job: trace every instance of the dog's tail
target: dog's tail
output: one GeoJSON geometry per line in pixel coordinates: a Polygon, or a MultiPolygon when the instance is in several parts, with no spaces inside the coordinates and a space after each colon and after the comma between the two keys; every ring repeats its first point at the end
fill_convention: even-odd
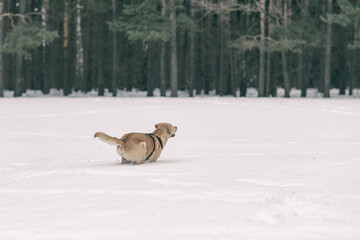
{"type": "Polygon", "coordinates": [[[111,145],[119,145],[123,147],[124,145],[124,141],[115,137],[112,137],[102,132],[97,132],[94,134],[94,138],[98,137],[101,141],[105,142],[111,145]]]}

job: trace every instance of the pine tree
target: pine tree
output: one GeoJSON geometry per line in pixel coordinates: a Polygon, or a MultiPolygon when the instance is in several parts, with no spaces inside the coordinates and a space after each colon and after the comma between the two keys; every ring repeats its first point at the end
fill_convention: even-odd
{"type": "Polygon", "coordinates": [[[140,1],[64,0],[60,1],[40,0],[35,1],[23,0],[1,0],[3,7],[2,21],[3,25],[0,59],[0,88],[15,89],[17,97],[26,89],[42,89],[45,94],[52,87],[62,88],[67,96],[73,89],[86,91],[96,88],[101,96],[108,87],[116,97],[117,88],[125,87],[129,90],[134,88],[146,91],[150,97],[155,87],[160,86],[161,96],[166,96],[166,88],[172,88],[172,96],[176,95],[177,89],[189,91],[189,95],[205,93],[215,90],[219,95],[233,94],[239,87],[241,96],[246,95],[246,87],[257,87],[261,96],[276,96],[276,87],[285,87],[285,95],[289,97],[291,87],[301,88],[301,96],[305,97],[307,88],[317,88],[327,96],[330,87],[339,87],[341,95],[345,93],[346,87],[352,94],[352,89],[359,86],[359,77],[360,72],[358,67],[360,43],[360,0],[337,0],[330,4],[326,1],[260,0],[225,1],[203,0],[148,0],[140,1]],[[330,14],[327,10],[327,5],[333,5],[334,13],[330,14]],[[330,39],[327,29],[332,24],[330,39]],[[61,33],[61,39],[57,39],[57,32],[61,33]]]}
{"type": "Polygon", "coordinates": [[[349,91],[349,95],[353,95],[352,94],[353,85],[356,80],[356,72],[358,68],[357,65],[358,57],[357,50],[360,49],[360,32],[359,28],[360,24],[360,0],[356,0],[356,2],[352,2],[348,0],[338,0],[337,3],[340,9],[339,13],[333,13],[329,12],[326,17],[321,19],[329,25],[332,23],[336,23],[343,27],[348,27],[352,28],[352,43],[348,45],[350,53],[350,64],[349,91]]]}
{"type": "MultiPolygon", "coordinates": [[[[291,85],[289,73],[288,56],[289,53],[297,53],[301,51],[302,47],[306,44],[314,45],[318,41],[319,35],[318,31],[306,23],[299,22],[291,21],[290,1],[273,0],[271,3],[272,11],[267,12],[268,21],[272,20],[275,24],[271,26],[271,35],[265,36],[265,31],[260,31],[260,34],[246,34],[241,36],[236,40],[232,41],[231,46],[241,52],[247,52],[251,53],[252,50],[257,49],[261,49],[268,53],[278,52],[281,53],[281,67],[285,90],[285,97],[289,97],[291,85]],[[263,40],[266,43],[262,43],[263,40]]],[[[261,19],[262,4],[258,4],[253,7],[251,7],[246,11],[248,14],[259,13],[261,19]]],[[[259,90],[259,96],[261,96],[264,89],[262,81],[261,79],[258,86],[259,90]]],[[[259,74],[260,81],[262,74],[259,74]]],[[[259,69],[261,69],[261,64],[259,64],[259,69]]],[[[267,66],[269,70],[271,66],[267,66]]]]}
{"type": "MultiPolygon", "coordinates": [[[[148,53],[150,43],[162,41],[171,43],[171,82],[172,96],[177,96],[177,59],[176,46],[177,42],[176,35],[176,30],[180,27],[189,28],[192,23],[189,17],[185,15],[176,13],[182,8],[181,1],[177,0],[170,0],[166,1],[156,0],[148,0],[141,3],[142,4],[125,5],[121,15],[116,21],[108,22],[108,23],[113,31],[119,31],[124,32],[127,38],[132,42],[139,41],[143,41],[143,59],[149,59],[148,53]]],[[[148,64],[143,64],[145,70],[148,66],[148,64]]],[[[150,76],[147,74],[142,74],[145,76],[150,76]]],[[[146,82],[150,81],[149,77],[146,82]]]]}
{"type": "MultiPolygon", "coordinates": [[[[32,12],[26,14],[26,0],[21,0],[20,5],[20,12],[17,14],[10,13],[10,12],[2,14],[1,18],[8,17],[11,23],[11,27],[5,36],[2,44],[0,44],[1,48],[1,57],[3,52],[4,53],[8,54],[15,58],[16,62],[15,71],[15,80],[14,78],[15,91],[14,96],[19,97],[25,89],[24,79],[23,58],[27,59],[31,59],[33,54],[34,50],[42,46],[43,46],[44,42],[49,43],[53,42],[58,36],[57,31],[50,31],[46,29],[38,22],[31,20],[31,16],[32,12]],[[16,26],[14,21],[17,19],[18,24],[16,26]]],[[[3,30],[0,32],[3,33],[3,30]]]]}

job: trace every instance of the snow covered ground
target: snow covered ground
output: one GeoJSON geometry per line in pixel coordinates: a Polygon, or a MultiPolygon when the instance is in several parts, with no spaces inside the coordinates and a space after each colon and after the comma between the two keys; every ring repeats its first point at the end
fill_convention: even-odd
{"type": "Polygon", "coordinates": [[[209,97],[191,99],[183,98],[0,98],[0,239],[38,240],[91,239],[273,239],[317,239],[360,239],[360,99],[249,99],[209,97]],[[151,132],[157,122],[169,122],[179,127],[175,138],[170,139],[160,159],[155,163],[139,165],[121,165],[114,147],[92,138],[94,131],[101,131],[117,136],[130,131],[151,132]]]}

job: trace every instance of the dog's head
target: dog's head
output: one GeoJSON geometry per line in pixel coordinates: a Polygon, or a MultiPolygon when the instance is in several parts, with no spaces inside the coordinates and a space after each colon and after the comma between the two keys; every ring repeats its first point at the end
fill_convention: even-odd
{"type": "Polygon", "coordinates": [[[167,138],[174,137],[175,137],[175,134],[177,130],[177,127],[172,125],[168,123],[159,123],[155,125],[155,128],[158,129],[162,130],[166,135],[167,138]]]}

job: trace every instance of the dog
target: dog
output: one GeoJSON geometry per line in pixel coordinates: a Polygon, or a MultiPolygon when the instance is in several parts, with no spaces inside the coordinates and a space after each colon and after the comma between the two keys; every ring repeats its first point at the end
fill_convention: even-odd
{"type": "Polygon", "coordinates": [[[122,158],[121,164],[125,164],[130,163],[143,164],[145,161],[154,162],[158,159],[169,138],[174,137],[178,127],[172,125],[169,123],[159,123],[155,125],[155,130],[151,133],[146,134],[144,133],[128,133],[124,135],[119,139],[115,137],[112,137],[102,132],[97,132],[94,134],[94,138],[98,138],[102,141],[107,143],[111,145],[117,145],[117,152],[122,158]]]}

